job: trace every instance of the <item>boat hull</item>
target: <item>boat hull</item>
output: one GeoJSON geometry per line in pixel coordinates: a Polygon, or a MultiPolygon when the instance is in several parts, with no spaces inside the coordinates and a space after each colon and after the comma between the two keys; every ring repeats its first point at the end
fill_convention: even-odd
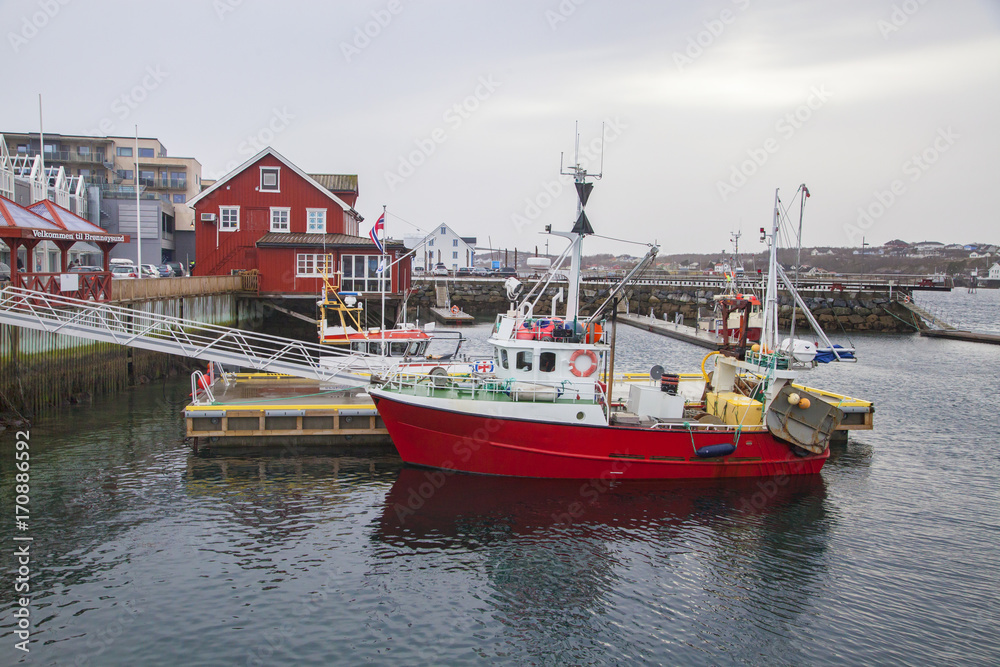
{"type": "Polygon", "coordinates": [[[776,439],[765,428],[720,429],[711,433],[689,429],[679,424],[672,430],[600,425],[580,425],[501,417],[442,409],[430,405],[410,402],[391,392],[377,390],[370,392],[403,462],[414,465],[479,474],[525,477],[581,479],[686,479],[817,474],[829,456],[829,449],[818,455],[797,456],[789,445],[776,439]],[[695,450],[736,440],[737,448],[730,456],[701,459],[695,450]]]}

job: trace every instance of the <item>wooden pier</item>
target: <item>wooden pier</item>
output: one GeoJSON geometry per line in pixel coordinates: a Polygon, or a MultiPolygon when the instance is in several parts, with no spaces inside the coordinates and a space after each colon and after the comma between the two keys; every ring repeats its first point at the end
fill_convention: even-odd
{"type": "Polygon", "coordinates": [[[336,391],[324,390],[318,381],[270,374],[240,374],[228,387],[218,381],[212,388],[215,400],[207,404],[191,404],[185,408],[186,434],[192,441],[194,449],[234,447],[293,447],[304,446],[349,447],[378,445],[392,448],[388,433],[370,397],[362,390],[336,391]]]}
{"type": "Polygon", "coordinates": [[[722,340],[720,336],[699,330],[694,327],[667,321],[662,321],[646,316],[627,314],[619,314],[618,318],[620,322],[661,335],[691,343],[709,349],[718,350],[722,345],[722,340]]]}

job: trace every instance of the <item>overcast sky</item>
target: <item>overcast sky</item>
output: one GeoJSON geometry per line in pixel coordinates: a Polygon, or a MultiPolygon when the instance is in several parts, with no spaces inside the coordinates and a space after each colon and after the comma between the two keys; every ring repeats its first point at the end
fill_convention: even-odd
{"type": "MultiPolygon", "coordinates": [[[[220,176],[268,143],[307,172],[359,174],[359,210],[371,224],[387,204],[390,236],[409,234],[444,223],[486,245],[533,249],[545,224],[568,230],[575,216],[575,194],[559,176],[560,152],[572,159],[576,121],[585,147],[605,136],[603,172],[586,210],[598,234],[661,244],[663,252],[718,252],[729,246],[729,232],[742,228],[746,251],[760,250],[756,229],[770,222],[775,187],[789,200],[800,182],[809,186],[804,238],[805,245],[855,246],[889,241],[1000,242],[997,194],[1000,189],[1000,3],[995,0],[720,0],[705,2],[578,0],[287,2],[256,0],[179,0],[157,3],[108,0],[5,0],[0,4],[6,83],[0,108],[0,131],[38,131],[38,92],[43,95],[45,130],[65,134],[104,133],[158,137],[172,154],[200,159],[206,178],[220,176]]],[[[634,252],[629,246],[593,238],[584,252],[634,252]]],[[[600,169],[599,154],[586,150],[591,172],[600,169]]]]}

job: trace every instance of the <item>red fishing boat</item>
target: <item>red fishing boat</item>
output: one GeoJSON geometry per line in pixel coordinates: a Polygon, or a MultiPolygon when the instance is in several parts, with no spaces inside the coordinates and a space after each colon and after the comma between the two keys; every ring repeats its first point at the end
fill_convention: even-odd
{"type": "MultiPolygon", "coordinates": [[[[799,374],[815,366],[816,346],[804,341],[777,341],[777,280],[780,273],[774,245],[782,212],[777,204],[773,229],[761,236],[771,242],[771,263],[764,309],[763,345],[716,353],[714,371],[689,374],[665,374],[655,367],[650,381],[621,386],[612,392],[600,377],[614,378],[614,313],[623,289],[651,266],[658,250],[654,245],[594,314],[584,318],[577,311],[582,238],[594,232],[582,209],[590,190],[584,169],[574,167],[581,204],[577,222],[571,233],[554,232],[571,242],[552,270],[570,257],[570,290],[564,317],[536,316],[534,310],[543,291],[537,287],[522,296],[515,278],[506,282],[511,309],[498,317],[489,341],[493,349],[493,372],[457,377],[444,374],[419,378],[397,372],[369,391],[404,462],[414,465],[479,474],[550,478],[617,479],[744,477],[818,473],[829,456],[828,442],[847,428],[870,428],[872,403],[804,387],[795,382],[799,374]]],[[[834,358],[848,360],[843,348],[834,358]]]]}

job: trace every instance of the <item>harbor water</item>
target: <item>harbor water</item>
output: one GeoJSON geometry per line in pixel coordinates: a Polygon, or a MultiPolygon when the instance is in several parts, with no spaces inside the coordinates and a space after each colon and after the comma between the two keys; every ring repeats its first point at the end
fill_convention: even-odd
{"type": "MultiPolygon", "coordinates": [[[[0,592],[0,664],[75,665],[381,665],[548,664],[997,665],[1000,659],[1000,346],[899,335],[840,335],[835,340],[858,346],[860,363],[822,366],[806,379],[809,384],[875,401],[875,431],[857,432],[846,446],[837,446],[820,476],[710,482],[561,482],[474,477],[404,468],[393,452],[361,457],[307,450],[197,457],[184,441],[183,411],[191,384],[179,379],[65,409],[30,428],[30,513],[25,530],[15,529],[15,432],[1,434],[0,565],[5,574],[0,592]],[[30,541],[30,653],[17,650],[16,546],[30,541]]],[[[646,372],[654,362],[670,370],[691,371],[706,351],[620,325],[618,369],[646,372]]],[[[958,326],[1000,332],[1000,291],[918,294],[919,301],[958,326]]],[[[483,351],[489,323],[471,328],[469,349],[483,351]]]]}

